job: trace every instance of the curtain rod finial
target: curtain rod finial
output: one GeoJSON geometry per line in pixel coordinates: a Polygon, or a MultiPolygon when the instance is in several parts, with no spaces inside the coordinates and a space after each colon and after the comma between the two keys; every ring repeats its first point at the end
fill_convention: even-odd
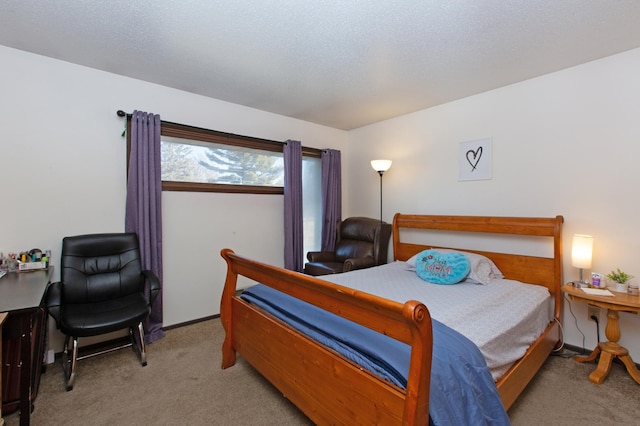
{"type": "Polygon", "coordinates": [[[126,117],[127,114],[123,111],[122,110],[118,110],[117,113],[118,116],[121,117],[126,117]]]}

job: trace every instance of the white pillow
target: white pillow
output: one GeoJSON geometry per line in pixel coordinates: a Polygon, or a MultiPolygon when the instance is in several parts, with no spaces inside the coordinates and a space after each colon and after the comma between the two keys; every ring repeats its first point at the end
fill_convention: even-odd
{"type": "MultiPolygon", "coordinates": [[[[488,284],[490,280],[504,278],[504,275],[490,259],[482,255],[467,252],[448,249],[432,249],[441,253],[452,252],[458,252],[464,254],[470,262],[471,270],[466,280],[481,284],[488,284]]],[[[412,268],[415,269],[418,253],[405,262],[412,268]]]]}

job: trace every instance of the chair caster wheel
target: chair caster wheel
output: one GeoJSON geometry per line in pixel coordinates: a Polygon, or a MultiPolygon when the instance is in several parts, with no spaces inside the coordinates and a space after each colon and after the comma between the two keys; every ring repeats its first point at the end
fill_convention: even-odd
{"type": "Polygon", "coordinates": [[[73,391],[73,386],[67,386],[66,389],[67,392],[71,391],[72,389],[73,391]]]}
{"type": "Polygon", "coordinates": [[[145,366],[147,366],[147,362],[143,362],[142,364],[143,368],[145,366]]]}

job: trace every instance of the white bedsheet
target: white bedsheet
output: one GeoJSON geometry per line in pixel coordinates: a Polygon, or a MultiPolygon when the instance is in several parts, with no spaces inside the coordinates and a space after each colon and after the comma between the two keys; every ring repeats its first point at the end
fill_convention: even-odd
{"type": "Polygon", "coordinates": [[[412,299],[423,302],[428,308],[432,317],[461,333],[476,344],[484,356],[495,380],[501,377],[515,361],[522,357],[531,344],[536,340],[548,325],[551,318],[550,294],[545,287],[525,284],[512,280],[496,279],[485,285],[479,284],[462,283],[454,285],[439,285],[427,283],[419,278],[415,272],[406,262],[398,261],[377,267],[353,271],[347,273],[317,277],[322,279],[402,303],[412,299]]]}

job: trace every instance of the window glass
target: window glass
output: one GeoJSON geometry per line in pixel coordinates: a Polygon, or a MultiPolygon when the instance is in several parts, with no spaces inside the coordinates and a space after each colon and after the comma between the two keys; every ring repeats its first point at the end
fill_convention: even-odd
{"type": "Polygon", "coordinates": [[[161,143],[161,175],[163,181],[261,186],[273,186],[282,187],[284,183],[283,153],[265,151],[256,149],[177,138],[163,135],[161,143]]]}
{"type": "Polygon", "coordinates": [[[303,246],[305,260],[307,251],[318,251],[321,247],[322,211],[321,176],[321,159],[313,157],[303,157],[302,170],[303,202],[303,233],[304,237],[303,246]]]}

